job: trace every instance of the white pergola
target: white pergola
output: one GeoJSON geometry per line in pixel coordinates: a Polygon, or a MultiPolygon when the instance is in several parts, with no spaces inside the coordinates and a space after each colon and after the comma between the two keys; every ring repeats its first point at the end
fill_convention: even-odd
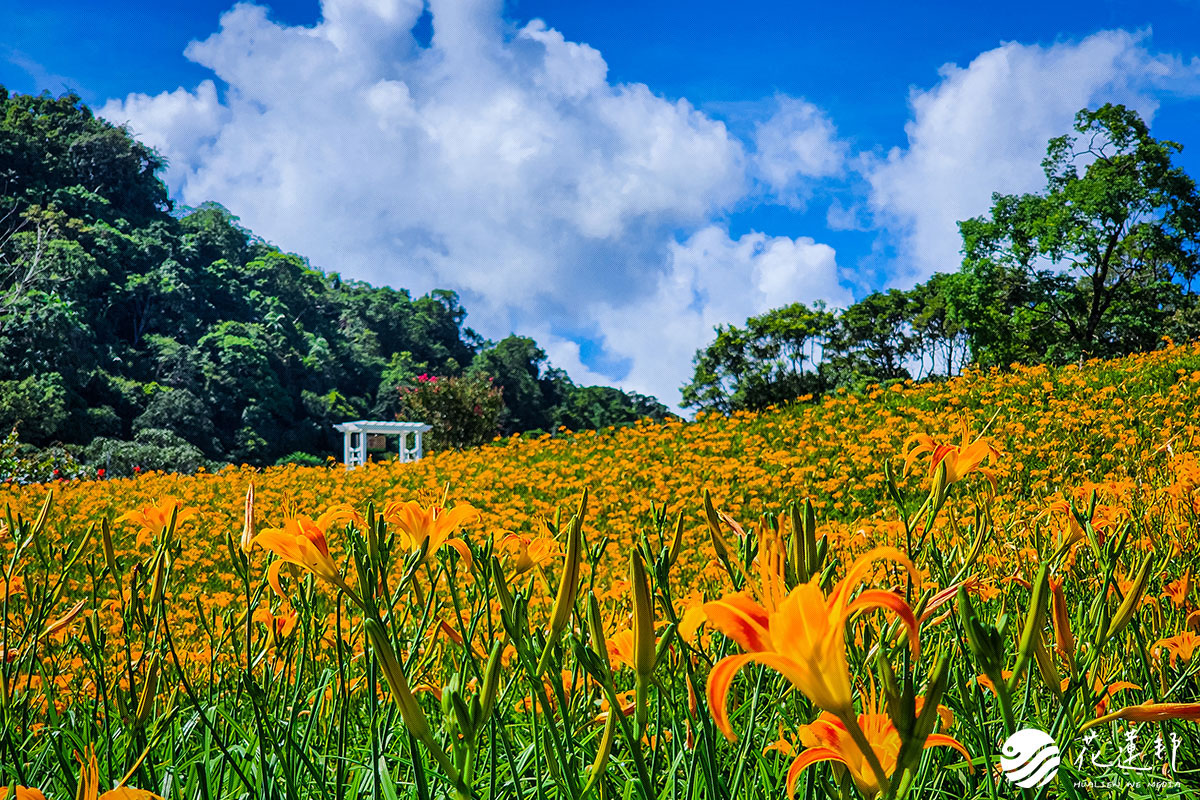
{"type": "Polygon", "coordinates": [[[344,434],[344,463],[347,469],[367,463],[367,437],[371,435],[398,436],[399,442],[398,451],[401,462],[417,461],[423,457],[423,446],[422,435],[432,430],[432,426],[421,422],[403,421],[381,421],[359,420],[334,425],[333,427],[344,434]],[[409,444],[410,434],[413,441],[409,444]]]}

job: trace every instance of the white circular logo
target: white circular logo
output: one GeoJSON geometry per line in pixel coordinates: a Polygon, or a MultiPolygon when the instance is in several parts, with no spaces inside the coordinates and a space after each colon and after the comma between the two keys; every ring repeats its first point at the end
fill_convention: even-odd
{"type": "Polygon", "coordinates": [[[1060,763],[1060,751],[1054,740],[1049,734],[1035,728],[1025,728],[1014,733],[1002,744],[1001,767],[1007,779],[1020,788],[1031,788],[1044,786],[1054,779],[1060,763]]]}

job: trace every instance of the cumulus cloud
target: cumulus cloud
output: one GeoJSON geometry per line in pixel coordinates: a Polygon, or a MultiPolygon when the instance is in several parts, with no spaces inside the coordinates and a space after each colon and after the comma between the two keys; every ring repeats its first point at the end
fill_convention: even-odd
{"type": "Polygon", "coordinates": [[[813,185],[812,178],[828,178],[843,174],[849,144],[838,137],[836,128],[829,116],[817,106],[802,99],[782,96],[776,98],[777,108],[768,118],[757,123],[753,135],[755,150],[753,162],[758,175],[775,201],[794,208],[802,208],[813,185]]]}
{"type": "Polygon", "coordinates": [[[964,68],[949,63],[940,69],[940,81],[930,89],[913,89],[910,98],[912,117],[906,126],[907,146],[894,148],[884,158],[864,157],[861,167],[869,183],[869,202],[876,224],[890,230],[900,259],[891,269],[893,283],[911,283],[937,271],[954,271],[961,261],[957,221],[988,212],[992,192],[1017,193],[1041,190],[1046,185],[1040,165],[1049,139],[1069,131],[1076,111],[1111,101],[1125,103],[1149,119],[1157,109],[1156,94],[1165,89],[1196,93],[1200,62],[1152,53],[1147,47],[1147,35],[1107,30],[1078,41],[1045,46],[1008,43],[979,55],[964,68]]]}
{"type": "Polygon", "coordinates": [[[606,347],[631,356],[630,383],[650,387],[661,397],[676,397],[675,390],[691,377],[691,360],[696,350],[711,339],[715,325],[732,322],[739,324],[749,316],[796,301],[810,302],[823,298],[834,305],[848,303],[850,294],[842,288],[834,249],[807,237],[793,238],[752,232],[733,240],[724,229],[710,224],[670,247],[669,269],[659,276],[655,290],[621,306],[604,306],[594,309],[606,347]]]}
{"type": "MultiPolygon", "coordinates": [[[[431,0],[433,42],[421,47],[412,32],[425,7],[421,0],[325,0],[320,23],[310,27],[280,25],[261,6],[241,3],[222,15],[218,32],[187,47],[186,56],[211,70],[224,88],[210,80],[196,88],[109,101],[99,112],[156,146],[169,158],[168,185],[185,204],[220,201],[260,235],[348,276],[425,291],[438,285],[460,290],[476,328],[495,338],[514,330],[534,334],[558,362],[587,379],[599,377],[677,402],[676,385],[657,380],[677,349],[688,359],[716,322],[737,321],[715,310],[759,307],[758,288],[743,287],[740,276],[751,273],[782,302],[804,283],[796,268],[830,269],[834,253],[825,247],[821,259],[762,255],[749,240],[725,241],[721,268],[730,272],[723,288],[734,298],[712,295],[698,312],[708,330],[680,324],[680,341],[649,349],[606,326],[676,275],[691,246],[717,236],[706,226],[746,195],[753,180],[746,146],[720,122],[683,100],[667,100],[641,84],[612,84],[602,54],[585,44],[570,42],[538,19],[518,28],[503,20],[499,0],[431,0]],[[604,344],[606,363],[624,364],[628,374],[585,372],[575,334],[582,329],[604,344]]],[[[783,99],[779,119],[763,124],[757,161],[780,191],[799,192],[798,175],[828,175],[840,166],[817,154],[834,129],[813,107],[783,99]],[[763,150],[777,154],[784,164],[771,169],[763,150]]],[[[769,240],[769,250],[810,251],[817,244],[784,238],[769,240]]]]}

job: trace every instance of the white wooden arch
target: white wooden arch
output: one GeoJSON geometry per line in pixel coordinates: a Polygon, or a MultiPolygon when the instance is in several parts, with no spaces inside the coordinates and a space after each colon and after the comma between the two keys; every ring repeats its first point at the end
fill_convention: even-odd
{"type": "Polygon", "coordinates": [[[371,435],[399,436],[398,452],[401,462],[417,461],[424,456],[422,435],[432,430],[432,426],[421,422],[403,421],[382,421],[358,420],[333,425],[335,429],[343,433],[344,438],[343,461],[347,469],[367,463],[367,438],[371,435]]]}

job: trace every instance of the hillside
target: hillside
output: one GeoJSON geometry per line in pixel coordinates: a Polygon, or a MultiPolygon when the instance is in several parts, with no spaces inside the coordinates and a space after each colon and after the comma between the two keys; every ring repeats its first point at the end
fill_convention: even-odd
{"type": "MultiPolygon", "coordinates": [[[[16,779],[69,788],[75,780],[69,762],[52,755],[59,740],[103,742],[114,754],[110,772],[156,788],[167,775],[194,789],[215,780],[220,796],[294,789],[296,798],[325,796],[305,788],[388,782],[387,796],[589,797],[620,796],[614,784],[656,798],[690,785],[696,797],[838,796],[811,733],[853,719],[893,780],[912,780],[915,796],[998,797],[997,747],[1024,725],[1047,732],[1065,751],[1056,775],[1068,796],[1177,797],[1196,785],[1195,693],[1197,524],[1200,513],[1200,343],[1059,369],[1034,367],[827,397],[818,403],[679,422],[510,439],[405,465],[242,468],[0,488],[6,561],[4,629],[19,646],[7,654],[16,779]],[[905,697],[937,703],[938,734],[919,739],[936,754],[896,759],[905,697]],[[1120,766],[1117,732],[1170,743],[1139,755],[1163,780],[1131,795],[1138,774],[1120,766]],[[932,438],[888,502],[884,463],[900,472],[911,435],[932,438]],[[965,425],[987,437],[972,448],[937,447],[941,466],[930,478],[931,449],[965,425]],[[760,516],[805,497],[814,503],[814,519],[760,516]],[[726,517],[706,517],[700,494],[705,488],[726,517]],[[1077,766],[1090,753],[1105,758],[1107,773],[1077,766]],[[571,517],[586,488],[585,515],[571,517]]],[[[854,779],[863,798],[879,796],[860,762],[854,779]]],[[[844,740],[834,754],[849,759],[861,750],[844,740]]]]}
{"type": "MultiPolygon", "coordinates": [[[[52,487],[63,530],[170,495],[199,510],[193,529],[205,534],[186,546],[196,559],[212,553],[211,537],[238,530],[245,486],[253,479],[262,508],[315,512],[329,503],[440,498],[448,486],[449,498],[472,504],[484,514],[480,531],[536,531],[538,516],[552,517],[557,507],[571,507],[586,487],[590,493],[594,528],[624,545],[650,526],[652,507],[685,513],[693,539],[704,536],[697,498],[705,487],[732,516],[748,520],[808,497],[837,534],[849,537],[858,524],[882,520],[891,510],[884,494],[883,462],[890,459],[899,474],[906,440],[920,431],[956,439],[961,421],[993,438],[1002,454],[995,466],[999,515],[1037,515],[1052,498],[1072,498],[1085,503],[1092,488],[1101,488],[1101,508],[1120,506],[1136,485],[1173,483],[1176,470],[1194,469],[1200,421],[1200,344],[1168,347],[1148,354],[1057,369],[1041,366],[969,374],[941,383],[901,384],[863,394],[838,393],[815,404],[671,422],[533,438],[516,436],[471,451],[434,454],[415,464],[374,464],[348,473],[339,467],[230,468],[193,477],[149,472],[135,479],[69,482],[9,489],[0,496],[28,515],[52,487]]],[[[901,485],[916,488],[926,479],[920,472],[901,485]]]]}

